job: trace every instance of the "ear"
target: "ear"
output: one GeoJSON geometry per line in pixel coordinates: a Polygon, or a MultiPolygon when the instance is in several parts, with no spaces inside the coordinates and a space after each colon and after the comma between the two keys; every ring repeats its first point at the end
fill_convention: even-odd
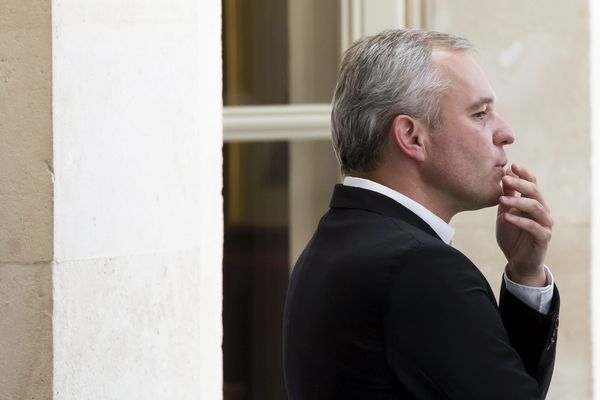
{"type": "Polygon", "coordinates": [[[394,118],[391,129],[395,143],[400,151],[406,156],[417,161],[423,161],[425,157],[423,142],[424,137],[427,133],[423,126],[420,122],[409,116],[405,115],[399,115],[394,118]]]}

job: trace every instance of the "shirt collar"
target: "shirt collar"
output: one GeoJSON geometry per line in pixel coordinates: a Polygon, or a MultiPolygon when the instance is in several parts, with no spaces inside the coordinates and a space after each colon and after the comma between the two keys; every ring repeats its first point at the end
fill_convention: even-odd
{"type": "Polygon", "coordinates": [[[343,185],[360,188],[373,191],[384,195],[396,201],[414,213],[430,226],[436,233],[446,244],[450,244],[455,232],[453,228],[443,220],[417,202],[398,192],[390,188],[373,181],[367,179],[349,176],[346,176],[343,181],[343,185]]]}

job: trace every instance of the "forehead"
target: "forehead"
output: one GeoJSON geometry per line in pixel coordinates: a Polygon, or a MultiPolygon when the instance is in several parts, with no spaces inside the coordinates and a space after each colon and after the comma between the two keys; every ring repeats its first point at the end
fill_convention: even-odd
{"type": "Polygon", "coordinates": [[[444,97],[452,98],[452,102],[468,104],[473,103],[483,98],[495,98],[494,93],[485,73],[481,67],[469,53],[462,51],[434,50],[431,57],[434,66],[437,70],[441,78],[449,82],[449,87],[444,97]]]}

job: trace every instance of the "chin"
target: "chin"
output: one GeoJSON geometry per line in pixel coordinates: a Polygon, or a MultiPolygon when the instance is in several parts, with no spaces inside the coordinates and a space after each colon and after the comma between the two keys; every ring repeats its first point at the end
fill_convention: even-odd
{"type": "Polygon", "coordinates": [[[494,192],[490,196],[488,200],[489,207],[498,205],[499,203],[499,197],[503,195],[503,192],[501,186],[498,186],[494,192]]]}
{"type": "Polygon", "coordinates": [[[499,187],[498,189],[485,194],[482,197],[482,193],[478,193],[478,196],[473,197],[472,205],[468,210],[477,210],[485,208],[497,206],[499,203],[499,198],[503,193],[499,187]]]}
{"type": "Polygon", "coordinates": [[[487,207],[493,207],[498,205],[499,203],[499,195],[489,200],[487,207]]]}

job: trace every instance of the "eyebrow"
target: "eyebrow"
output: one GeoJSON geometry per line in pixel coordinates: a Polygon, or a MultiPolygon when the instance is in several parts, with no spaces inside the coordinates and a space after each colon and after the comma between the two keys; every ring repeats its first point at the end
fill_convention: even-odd
{"type": "Polygon", "coordinates": [[[481,97],[468,108],[470,110],[476,110],[480,108],[481,106],[486,105],[492,103],[496,100],[492,97],[481,97]]]}

